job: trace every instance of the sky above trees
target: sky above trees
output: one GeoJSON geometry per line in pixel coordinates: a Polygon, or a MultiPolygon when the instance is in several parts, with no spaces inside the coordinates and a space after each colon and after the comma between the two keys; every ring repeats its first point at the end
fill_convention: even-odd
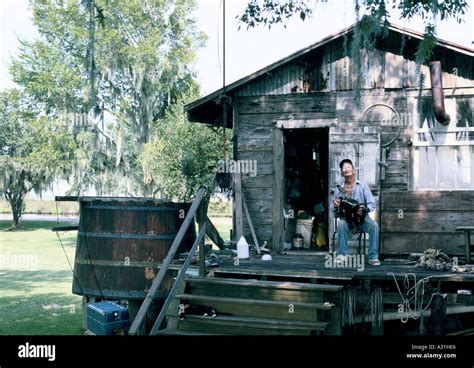
{"type": "MultiPolygon", "coordinates": [[[[226,0],[226,82],[230,83],[282,58],[316,41],[349,25],[354,22],[353,0],[330,0],[326,3],[320,2],[314,16],[303,22],[295,18],[288,22],[286,29],[280,24],[270,30],[260,27],[248,31],[244,25],[239,32],[235,17],[243,11],[248,0],[226,0]]],[[[207,45],[199,51],[196,67],[198,79],[204,94],[210,93],[222,86],[222,13],[221,0],[198,0],[197,20],[199,28],[209,36],[207,45]]],[[[11,54],[15,54],[17,46],[16,36],[31,38],[35,36],[27,5],[29,0],[1,0],[0,8],[0,89],[12,87],[8,77],[7,65],[11,54]]],[[[470,0],[470,9],[461,25],[451,21],[438,23],[438,37],[465,46],[474,47],[474,14],[473,10],[474,2],[470,0]]],[[[394,13],[390,21],[423,32],[423,24],[420,19],[409,23],[398,20],[398,14],[394,13]]]]}

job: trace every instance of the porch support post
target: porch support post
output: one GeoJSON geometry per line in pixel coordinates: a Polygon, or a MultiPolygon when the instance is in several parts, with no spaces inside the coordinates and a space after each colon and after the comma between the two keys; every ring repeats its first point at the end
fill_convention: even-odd
{"type": "Polygon", "coordinates": [[[243,234],[243,216],[242,197],[241,176],[240,171],[234,174],[234,197],[235,219],[235,240],[237,243],[242,236],[243,234]]]}
{"type": "Polygon", "coordinates": [[[446,318],[447,298],[447,294],[436,293],[433,297],[431,305],[431,321],[432,329],[431,334],[435,336],[444,336],[446,329],[446,318]]]}
{"type": "Polygon", "coordinates": [[[284,153],[283,134],[283,130],[278,128],[273,128],[273,154],[274,174],[273,197],[273,236],[272,247],[274,251],[281,252],[283,248],[284,217],[283,214],[285,194],[285,187],[284,182],[285,178],[284,173],[284,153]]]}

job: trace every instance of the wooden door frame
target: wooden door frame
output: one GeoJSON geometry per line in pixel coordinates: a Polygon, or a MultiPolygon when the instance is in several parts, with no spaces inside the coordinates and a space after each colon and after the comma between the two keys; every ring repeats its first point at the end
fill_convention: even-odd
{"type": "MultiPolygon", "coordinates": [[[[380,159],[380,132],[363,132],[365,133],[355,132],[345,133],[336,128],[329,130],[328,142],[329,156],[334,152],[334,145],[344,143],[364,143],[365,137],[369,137],[373,138],[368,142],[378,142],[378,152],[375,170],[375,185],[368,185],[373,192],[374,189],[378,191],[378,200],[376,203],[376,208],[379,212],[379,216],[378,223],[381,224],[381,212],[379,207],[381,194],[380,179],[380,167],[379,163],[380,159]],[[347,138],[351,135],[358,135],[363,139],[359,140],[344,139],[340,141],[335,140],[331,141],[332,138],[339,135],[347,138]],[[376,135],[377,139],[374,139],[376,135]]],[[[335,229],[334,218],[334,212],[329,209],[328,216],[328,234],[334,234],[335,229]]],[[[330,162],[328,167],[329,173],[328,182],[330,186],[334,175],[339,175],[339,170],[337,173],[331,170],[331,164],[330,162]]],[[[328,204],[331,203],[334,192],[334,188],[328,188],[328,204]]],[[[332,241],[330,236],[329,241],[329,251],[334,252],[332,241]]],[[[356,168],[360,169],[359,164],[356,168]]],[[[336,179],[333,183],[337,183],[336,179]]],[[[379,249],[381,249],[381,245],[379,245],[379,249]]]]}
{"type": "Polygon", "coordinates": [[[276,126],[273,129],[273,162],[274,170],[273,193],[273,219],[272,223],[273,228],[272,249],[280,253],[283,249],[283,245],[284,217],[283,213],[284,209],[285,187],[284,183],[285,177],[284,150],[283,133],[283,129],[276,126]]]}
{"type": "MultiPolygon", "coordinates": [[[[337,125],[337,119],[309,119],[299,120],[288,119],[284,120],[278,120],[274,121],[273,136],[273,162],[274,170],[273,193],[273,220],[272,224],[273,230],[272,249],[280,253],[283,249],[284,233],[284,210],[286,194],[286,188],[284,184],[285,180],[284,146],[283,135],[283,129],[290,129],[317,128],[328,128],[328,144],[330,144],[330,128],[337,125]]],[[[329,183],[330,166],[328,162],[328,181],[329,183]]],[[[328,145],[328,155],[330,153],[328,145]]]]}

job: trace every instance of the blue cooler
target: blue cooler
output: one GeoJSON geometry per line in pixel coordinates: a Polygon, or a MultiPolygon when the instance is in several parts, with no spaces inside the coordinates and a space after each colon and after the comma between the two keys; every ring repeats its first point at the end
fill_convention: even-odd
{"type": "Polygon", "coordinates": [[[130,321],[128,309],[120,305],[108,301],[104,302],[89,304],[87,308],[87,330],[96,335],[112,335],[120,333],[127,334],[131,324],[130,321]]]}

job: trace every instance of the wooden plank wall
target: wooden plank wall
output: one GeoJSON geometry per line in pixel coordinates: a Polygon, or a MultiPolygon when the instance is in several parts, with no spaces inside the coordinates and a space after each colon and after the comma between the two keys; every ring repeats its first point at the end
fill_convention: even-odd
{"type": "Polygon", "coordinates": [[[390,147],[386,162],[388,166],[385,172],[385,180],[382,180],[382,190],[407,190],[409,181],[410,142],[408,127],[411,122],[411,112],[412,108],[409,104],[405,93],[401,91],[394,91],[375,90],[371,91],[362,91],[358,99],[354,91],[338,92],[337,97],[337,114],[339,125],[339,131],[348,133],[359,131],[366,133],[381,133],[381,144],[387,143],[400,133],[395,141],[390,147]],[[401,118],[398,125],[396,121],[391,119],[393,112],[388,106],[397,111],[401,118]],[[385,122],[381,123],[385,118],[385,122]]]}
{"type": "MultiPolygon", "coordinates": [[[[380,133],[382,145],[397,136],[387,153],[385,175],[381,183],[382,192],[405,192],[412,189],[412,151],[411,142],[417,114],[418,99],[416,90],[419,70],[425,74],[425,88],[429,88],[429,71],[426,65],[418,69],[414,61],[417,40],[407,37],[403,40],[401,35],[391,32],[389,39],[381,42],[372,54],[362,51],[363,90],[354,91],[357,73],[344,47],[344,37],[337,39],[252,81],[237,91],[234,97],[234,159],[257,161],[257,176],[242,175],[242,186],[259,241],[266,241],[272,246],[273,198],[274,170],[273,165],[273,124],[275,120],[338,119],[333,133],[380,133]],[[397,114],[400,120],[394,124],[389,114],[397,114]],[[381,117],[389,115],[389,121],[381,122],[381,117]]],[[[474,84],[474,71],[473,58],[447,49],[436,48],[436,57],[442,62],[444,87],[453,88],[452,94],[459,94],[463,86],[468,87],[470,95],[474,84]]],[[[432,235],[421,232],[406,242],[425,244],[433,239],[432,235]]],[[[398,243],[398,229],[393,234],[389,231],[385,237],[387,244],[398,243]]],[[[244,221],[244,235],[251,235],[246,221],[244,221]]],[[[429,95],[431,91],[424,89],[420,95],[429,95]]]]}
{"type": "MultiPolygon", "coordinates": [[[[279,95],[293,93],[303,93],[315,91],[346,91],[356,89],[357,75],[362,75],[362,89],[381,89],[418,88],[419,72],[424,74],[424,88],[431,88],[428,64],[417,67],[415,60],[415,53],[417,49],[418,40],[390,31],[390,36],[376,45],[376,50],[369,52],[362,49],[361,56],[361,73],[355,67],[350,55],[350,42],[344,48],[344,37],[339,38],[280,67],[254,80],[237,91],[237,96],[279,95]]],[[[441,61],[443,73],[443,86],[447,88],[474,86],[474,65],[473,58],[446,48],[436,47],[434,59],[441,61]]]]}
{"type": "Polygon", "coordinates": [[[455,231],[456,226],[474,226],[474,209],[472,205],[474,198],[474,191],[410,191],[408,192],[384,192],[382,199],[381,242],[381,252],[390,254],[399,253],[422,252],[428,248],[438,248],[451,255],[464,255],[464,234],[455,231]],[[403,217],[399,219],[399,210],[403,210],[403,217]]]}
{"type": "Polygon", "coordinates": [[[299,92],[305,92],[303,79],[304,71],[304,66],[300,63],[290,63],[274,71],[256,79],[256,80],[242,87],[236,94],[240,96],[255,96],[266,95],[287,94],[299,92]]]}
{"type": "MultiPolygon", "coordinates": [[[[244,97],[237,97],[234,103],[235,113],[234,129],[236,150],[234,158],[240,160],[257,160],[257,175],[253,177],[247,174],[242,174],[242,188],[259,242],[267,241],[270,246],[272,245],[273,201],[273,184],[274,180],[273,157],[273,132],[275,120],[289,120],[291,115],[295,120],[314,119],[335,119],[336,99],[335,94],[327,93],[308,93],[306,94],[294,94],[278,96],[244,97]]],[[[244,235],[250,239],[250,230],[246,220],[244,220],[244,235]]]]}
{"type": "MultiPolygon", "coordinates": [[[[254,222],[259,240],[268,242],[272,239],[273,195],[274,172],[273,165],[273,140],[272,136],[273,122],[292,118],[296,120],[313,119],[337,119],[337,125],[330,130],[334,134],[381,133],[381,142],[385,143],[397,136],[397,138],[389,148],[386,158],[387,167],[385,171],[385,179],[381,181],[382,192],[388,195],[392,192],[404,192],[412,189],[413,149],[411,145],[413,130],[418,118],[417,107],[419,98],[416,91],[408,93],[402,90],[392,91],[376,90],[362,91],[357,99],[354,91],[343,91],[336,93],[317,93],[264,96],[258,97],[239,97],[236,101],[236,158],[243,160],[257,160],[257,176],[242,175],[242,184],[252,218],[254,222]],[[389,119],[393,110],[397,111],[400,120],[392,125],[390,121],[381,124],[387,111],[389,119]]],[[[397,236],[390,233],[384,236],[388,242],[395,241],[397,236]]],[[[248,224],[244,220],[244,235],[250,235],[248,224]]],[[[420,234],[415,239],[434,239],[429,235],[420,234]]],[[[374,186],[374,194],[378,200],[378,187],[374,186]]],[[[460,239],[461,234],[454,234],[455,237],[460,239]]],[[[331,175],[338,175],[333,171],[331,175]]],[[[458,93],[463,93],[461,88],[458,93]]]]}
{"type": "MultiPolygon", "coordinates": [[[[242,187],[248,203],[249,211],[260,241],[269,241],[272,237],[273,199],[273,183],[274,179],[273,160],[273,140],[272,136],[273,122],[292,118],[296,120],[313,119],[329,119],[337,117],[338,125],[330,130],[334,133],[381,133],[383,142],[392,137],[401,128],[390,126],[381,126],[377,116],[366,114],[364,121],[361,121],[365,111],[375,104],[383,103],[396,109],[400,115],[408,115],[407,95],[400,91],[384,92],[380,89],[372,91],[363,91],[357,100],[353,91],[338,92],[337,97],[331,93],[317,93],[264,96],[258,97],[239,97],[235,102],[235,110],[236,160],[257,160],[257,176],[242,175],[242,187]]],[[[407,190],[409,181],[410,153],[409,139],[406,126],[403,126],[395,143],[391,146],[387,161],[388,166],[382,186],[382,190],[407,190]]],[[[244,221],[244,235],[249,236],[250,232],[246,221],[244,221]]],[[[373,188],[375,197],[378,197],[378,184],[373,188]]],[[[402,124],[409,124],[406,120],[402,124]]]]}

